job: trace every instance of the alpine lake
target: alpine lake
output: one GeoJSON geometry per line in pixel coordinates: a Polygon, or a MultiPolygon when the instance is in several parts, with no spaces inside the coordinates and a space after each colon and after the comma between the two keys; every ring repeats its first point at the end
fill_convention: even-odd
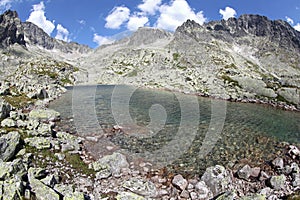
{"type": "Polygon", "coordinates": [[[95,85],[93,86],[79,86],[69,87],[67,92],[58,99],[50,103],[49,107],[61,113],[62,125],[73,127],[74,132],[82,137],[100,136],[98,142],[88,143],[98,148],[90,148],[93,155],[101,154],[107,146],[114,146],[116,150],[124,153],[130,158],[139,158],[180,173],[193,174],[202,172],[206,167],[219,164],[231,167],[238,162],[242,161],[257,166],[262,166],[274,158],[271,156],[283,154],[282,149],[285,143],[300,144],[300,112],[278,109],[268,105],[245,103],[230,102],[169,91],[140,88],[122,85],[95,85]]]}

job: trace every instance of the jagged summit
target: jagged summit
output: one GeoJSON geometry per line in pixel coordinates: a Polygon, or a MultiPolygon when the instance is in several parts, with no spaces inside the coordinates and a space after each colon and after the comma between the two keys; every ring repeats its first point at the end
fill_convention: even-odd
{"type": "Polygon", "coordinates": [[[16,11],[9,10],[0,15],[0,45],[3,47],[7,47],[11,45],[16,43],[26,47],[31,46],[38,46],[45,49],[50,50],[56,49],[64,53],[74,53],[72,52],[85,53],[92,51],[89,47],[85,45],[81,45],[73,42],[69,43],[59,40],[55,39],[51,37],[40,28],[34,24],[30,22],[21,22],[16,11]]]}
{"type": "Polygon", "coordinates": [[[23,33],[21,22],[16,11],[7,10],[4,14],[0,15],[0,46],[5,47],[17,43],[21,45],[25,45],[24,35],[24,31],[23,33]]]}
{"type": "Polygon", "coordinates": [[[214,21],[209,22],[202,25],[202,26],[194,21],[188,20],[176,29],[176,34],[189,34],[189,36],[193,32],[194,37],[198,35],[194,32],[208,33],[217,38],[221,38],[228,42],[233,40],[232,38],[244,37],[252,35],[258,37],[265,37],[271,41],[278,44],[282,47],[287,49],[291,48],[300,50],[300,32],[294,29],[290,24],[285,21],[281,20],[270,20],[264,16],[248,14],[244,14],[237,18],[229,18],[228,20],[214,21]]]}

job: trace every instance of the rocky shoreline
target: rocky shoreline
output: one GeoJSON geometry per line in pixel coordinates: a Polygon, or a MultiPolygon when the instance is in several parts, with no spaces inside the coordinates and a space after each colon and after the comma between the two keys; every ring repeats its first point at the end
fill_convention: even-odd
{"type": "Polygon", "coordinates": [[[2,199],[51,199],[147,199],[298,199],[300,186],[300,154],[299,147],[288,144],[282,144],[282,153],[274,156],[274,160],[267,160],[265,169],[255,166],[249,166],[245,160],[231,168],[226,168],[220,165],[208,167],[204,173],[193,177],[188,177],[170,172],[166,169],[156,169],[148,161],[130,162],[125,155],[115,152],[110,155],[106,155],[98,160],[94,160],[85,149],[86,138],[82,138],[61,129],[57,123],[60,119],[58,112],[47,108],[48,102],[56,98],[65,91],[61,85],[55,85],[56,92],[49,96],[48,90],[42,89],[34,92],[42,99],[30,102],[29,106],[22,107],[13,106],[7,102],[7,97],[16,93],[14,85],[1,84],[2,101],[1,106],[1,131],[0,144],[1,150],[0,176],[1,194],[2,199]]]}

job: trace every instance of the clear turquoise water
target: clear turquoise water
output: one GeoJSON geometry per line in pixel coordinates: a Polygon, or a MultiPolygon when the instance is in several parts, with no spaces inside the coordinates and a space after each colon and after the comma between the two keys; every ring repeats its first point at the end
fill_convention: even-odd
{"type": "MultiPolygon", "coordinates": [[[[168,166],[180,171],[186,171],[187,173],[198,172],[204,169],[208,166],[216,164],[230,164],[242,159],[247,159],[259,165],[269,159],[272,154],[279,151],[280,147],[279,142],[286,142],[300,144],[300,113],[278,109],[265,105],[227,102],[205,98],[165,91],[145,89],[140,88],[135,90],[128,100],[128,86],[122,86],[116,95],[116,91],[114,86],[99,85],[92,96],[88,97],[93,99],[95,111],[97,115],[97,122],[103,130],[110,130],[114,124],[119,124],[120,119],[124,118],[121,108],[115,112],[117,105],[125,105],[129,101],[128,112],[132,120],[127,120],[124,124],[124,129],[131,128],[128,134],[117,134],[110,138],[111,142],[132,155],[142,155],[146,152],[150,152],[159,158],[161,151],[165,151],[167,156],[170,160],[168,166]],[[212,118],[217,118],[220,116],[212,114],[215,105],[222,105],[223,110],[226,103],[225,113],[226,118],[221,130],[220,134],[217,134],[209,153],[201,157],[199,154],[210,129],[213,129],[211,125],[212,118]],[[180,141],[184,140],[185,133],[187,138],[192,138],[192,141],[185,142],[183,146],[170,145],[175,140],[179,130],[182,131],[180,141]],[[158,130],[154,128],[149,135],[149,129],[144,130],[143,128],[151,127],[151,113],[154,121],[158,119],[158,130]],[[183,117],[190,127],[184,126],[181,124],[183,117]],[[199,109],[199,115],[195,115],[197,109],[199,109]],[[173,158],[171,153],[179,155],[173,158]],[[195,135],[190,135],[195,129],[195,135]],[[195,108],[195,97],[197,103],[195,108]]],[[[61,113],[63,118],[72,118],[74,109],[72,110],[72,99],[76,98],[82,107],[88,107],[85,97],[88,86],[76,87],[76,95],[75,97],[72,88],[59,99],[50,104],[50,107],[55,109],[61,113]]],[[[83,118],[82,123],[87,123],[88,119],[83,118]]],[[[128,108],[124,108],[125,112],[128,108]]]]}

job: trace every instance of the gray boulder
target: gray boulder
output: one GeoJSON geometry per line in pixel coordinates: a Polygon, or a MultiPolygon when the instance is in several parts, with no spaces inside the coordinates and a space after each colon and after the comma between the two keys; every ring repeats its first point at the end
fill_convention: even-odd
{"type": "Polygon", "coordinates": [[[20,143],[20,135],[18,132],[14,131],[13,132],[9,132],[9,133],[0,137],[0,159],[6,162],[7,161],[9,161],[15,154],[20,143]]]}
{"type": "Polygon", "coordinates": [[[58,120],[60,117],[60,113],[54,110],[50,109],[36,109],[32,110],[29,114],[29,118],[32,119],[45,120],[49,121],[47,120],[53,121],[58,120]]]}
{"type": "Polygon", "coordinates": [[[60,198],[59,194],[57,193],[52,189],[39,180],[35,178],[35,173],[34,175],[35,170],[34,168],[30,168],[28,171],[28,177],[30,186],[32,190],[35,194],[36,199],[39,200],[45,200],[43,199],[52,200],[59,200],[60,198]]]}
{"type": "Polygon", "coordinates": [[[0,100],[0,119],[4,119],[10,116],[9,115],[9,114],[11,110],[11,108],[10,104],[6,103],[1,97],[0,100]]]}
{"type": "Polygon", "coordinates": [[[2,127],[6,127],[11,128],[12,127],[16,127],[17,124],[15,120],[8,118],[4,119],[2,122],[1,120],[1,125],[2,127]]]}
{"type": "Polygon", "coordinates": [[[34,147],[41,150],[42,149],[47,149],[51,148],[51,142],[50,138],[38,137],[34,137],[30,138],[25,138],[24,142],[30,146],[34,147]]]}
{"type": "Polygon", "coordinates": [[[126,181],[123,183],[123,187],[136,194],[149,197],[156,197],[157,195],[157,190],[154,184],[150,181],[134,178],[129,179],[131,180],[126,181]]]}
{"type": "Polygon", "coordinates": [[[217,166],[214,166],[207,168],[205,172],[201,178],[202,182],[203,180],[213,194],[215,196],[219,194],[228,190],[229,189],[232,182],[229,172],[225,169],[225,167],[219,165],[215,165],[217,166]]]}
{"type": "Polygon", "coordinates": [[[272,176],[270,180],[270,184],[272,188],[276,190],[280,190],[284,188],[285,186],[286,180],[286,176],[284,175],[281,175],[277,176],[272,176]]]}
{"type": "Polygon", "coordinates": [[[104,157],[93,163],[92,164],[92,168],[96,171],[98,175],[96,175],[101,177],[102,173],[106,174],[105,175],[105,176],[110,175],[117,177],[121,175],[121,169],[130,167],[127,161],[125,156],[119,153],[116,153],[116,152],[111,155],[104,156],[104,157]]]}

